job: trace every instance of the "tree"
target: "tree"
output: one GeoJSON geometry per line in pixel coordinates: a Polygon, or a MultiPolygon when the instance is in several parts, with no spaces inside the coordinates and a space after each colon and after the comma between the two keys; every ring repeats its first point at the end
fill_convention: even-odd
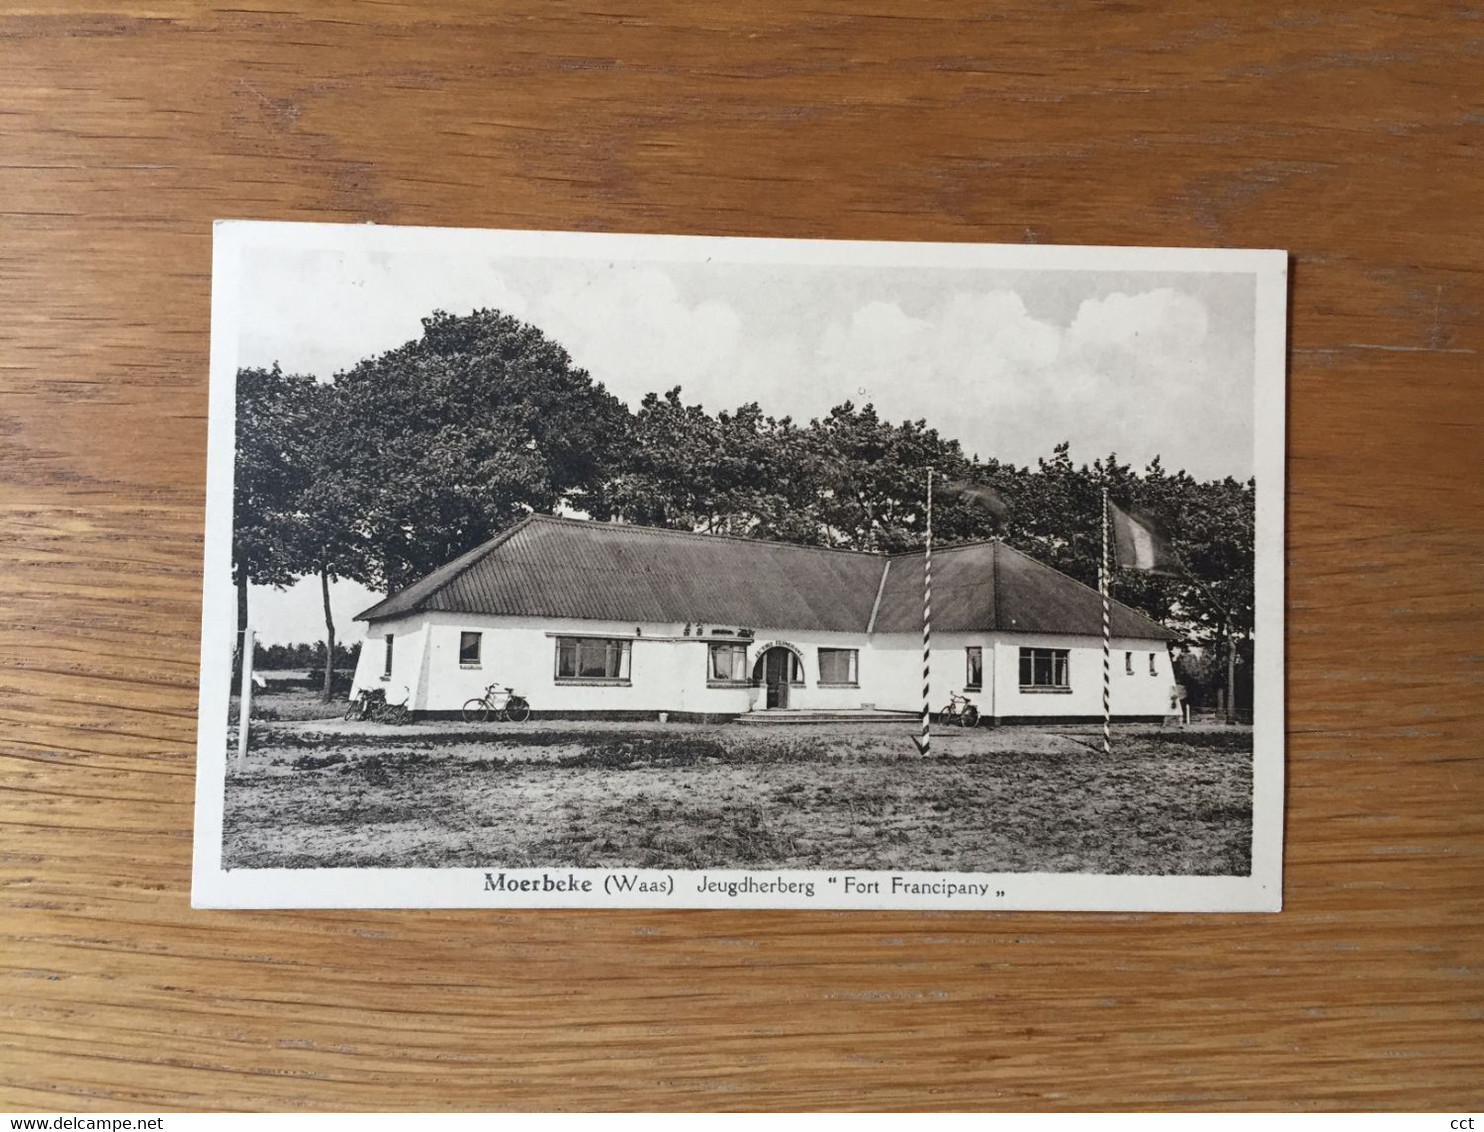
{"type": "Polygon", "coordinates": [[[315,385],[307,398],[299,425],[300,457],[309,473],[295,499],[292,518],[285,533],[284,559],[296,575],[316,575],[320,582],[322,607],[326,630],[322,693],[325,702],[333,698],[336,630],[330,596],[331,582],[343,579],[367,582],[374,576],[361,507],[365,492],[350,468],[349,454],[357,448],[361,439],[348,429],[342,395],[333,385],[315,385]]]}
{"type": "MultiPolygon", "coordinates": [[[[1073,468],[1064,446],[1058,446],[1052,462],[1042,461],[1035,485],[1041,493],[1041,523],[1055,526],[1058,498],[1082,531],[1095,531],[1100,525],[1101,490],[1106,487],[1113,503],[1136,506],[1160,521],[1186,571],[1180,576],[1171,577],[1115,567],[1111,583],[1116,598],[1181,631],[1185,645],[1207,650],[1224,661],[1227,709],[1234,712],[1238,665],[1249,665],[1255,606],[1255,481],[1240,482],[1230,477],[1201,483],[1182,470],[1170,475],[1156,456],[1140,475],[1113,454],[1089,467],[1073,468]]],[[[1044,558],[1060,554],[1059,566],[1089,582],[1095,580],[1101,541],[1068,530],[1048,537],[1056,546],[1042,548],[1044,558]]]]}
{"type": "Polygon", "coordinates": [[[630,447],[620,471],[608,484],[604,495],[611,513],[632,523],[693,531],[714,530],[721,519],[731,517],[721,495],[718,479],[723,431],[721,424],[699,405],[684,405],[678,386],[663,395],[646,394],[629,428],[630,447]]]}
{"type": "Polygon", "coordinates": [[[276,363],[271,369],[240,368],[236,378],[235,417],[234,514],[232,552],[233,581],[237,592],[237,657],[241,656],[248,612],[249,584],[284,586],[293,582],[297,572],[291,551],[299,499],[312,475],[302,437],[315,385],[313,378],[283,373],[276,363]]]}
{"type": "Polygon", "coordinates": [[[1191,576],[1178,592],[1174,608],[1191,626],[1191,638],[1225,658],[1225,699],[1229,722],[1235,718],[1238,666],[1244,664],[1250,679],[1251,636],[1255,623],[1255,480],[1240,482],[1231,478],[1199,484],[1183,472],[1171,477],[1165,476],[1155,460],[1143,480],[1148,503],[1161,509],[1191,576]]]}
{"type": "Polygon", "coordinates": [[[610,508],[605,491],[629,432],[628,410],[538,329],[492,309],[458,317],[439,311],[424,319],[422,336],[380,356],[365,360],[335,379],[347,442],[337,463],[365,544],[367,583],[397,589],[486,540],[531,510],[553,512],[563,505],[606,519],[610,508]]]}
{"type": "Polygon", "coordinates": [[[344,577],[365,582],[371,573],[357,510],[358,486],[344,464],[345,451],[356,443],[344,428],[344,415],[335,389],[304,376],[286,374],[276,365],[270,369],[241,369],[237,383],[237,444],[234,531],[234,579],[238,588],[238,640],[246,629],[248,584],[285,587],[306,574],[319,576],[326,627],[324,698],[332,696],[335,627],[329,597],[330,582],[344,577]]]}
{"type": "Polygon", "coordinates": [[[1096,585],[1102,556],[1101,513],[1103,489],[1115,504],[1137,507],[1159,519],[1189,573],[1184,577],[1171,577],[1115,567],[1112,585],[1116,599],[1180,629],[1187,640],[1199,644],[1221,644],[1232,625],[1237,633],[1251,633],[1253,600],[1253,558],[1252,526],[1256,484],[1229,479],[1201,483],[1183,471],[1170,475],[1156,456],[1141,473],[1111,454],[1081,467],[1071,461],[1068,444],[1061,443],[1033,469],[1008,475],[1003,467],[998,473],[1002,492],[1016,503],[1004,535],[1007,542],[1089,585],[1096,585]]]}
{"type": "Polygon", "coordinates": [[[1076,465],[1065,442],[1030,469],[965,456],[958,444],[920,421],[884,422],[871,405],[841,404],[806,427],[764,416],[755,402],[712,416],[699,405],[686,405],[678,387],[645,398],[633,420],[629,455],[606,489],[611,514],[635,523],[857,549],[900,553],[924,545],[926,470],[933,468],[940,484],[951,479],[992,487],[1008,505],[1008,516],[999,519],[974,501],[945,491],[935,494],[934,534],[941,544],[997,537],[1091,586],[1097,586],[1102,554],[1101,511],[1104,488],[1116,503],[1137,506],[1162,519],[1191,573],[1174,579],[1125,569],[1116,570],[1112,588],[1117,599],[1179,629],[1189,643],[1229,650],[1227,642],[1251,633],[1253,485],[1230,480],[1200,483],[1182,471],[1171,476],[1156,457],[1141,473],[1112,453],[1090,464],[1076,465]]]}
{"type": "Polygon", "coordinates": [[[755,401],[712,417],[699,405],[685,405],[678,386],[662,396],[647,394],[633,419],[629,447],[622,469],[605,490],[612,514],[633,523],[694,531],[773,538],[806,543],[824,542],[824,532],[811,511],[817,496],[813,457],[802,431],[787,417],[780,420],[765,416],[755,401]]]}
{"type": "MultiPolygon", "coordinates": [[[[926,492],[928,468],[945,478],[964,479],[972,470],[957,441],[944,439],[921,420],[893,425],[881,420],[871,404],[858,408],[848,401],[831,410],[825,418],[811,422],[809,440],[814,452],[818,513],[831,545],[892,553],[920,548],[926,536],[926,492]]],[[[961,534],[964,522],[972,522],[972,515],[961,509],[939,532],[961,534]]]]}

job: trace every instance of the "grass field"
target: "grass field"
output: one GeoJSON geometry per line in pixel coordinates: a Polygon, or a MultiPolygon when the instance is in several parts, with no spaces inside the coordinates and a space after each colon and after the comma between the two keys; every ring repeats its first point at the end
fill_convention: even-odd
{"type": "Polygon", "coordinates": [[[564,723],[396,728],[285,718],[298,713],[280,706],[277,721],[258,725],[247,767],[228,776],[223,859],[228,868],[584,866],[696,869],[787,867],[975,872],[1080,872],[1155,875],[1246,875],[1250,869],[1251,730],[1118,730],[1112,758],[1102,755],[1099,735],[1029,727],[936,734],[931,759],[918,757],[902,725],[844,724],[784,727],[564,723]]]}

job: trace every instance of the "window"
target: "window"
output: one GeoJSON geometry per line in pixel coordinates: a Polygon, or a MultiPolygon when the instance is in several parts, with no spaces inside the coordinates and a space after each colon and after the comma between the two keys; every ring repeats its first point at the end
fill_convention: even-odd
{"type": "Polygon", "coordinates": [[[1149,675],[1157,677],[1158,673],[1155,653],[1149,653],[1149,675]]]}
{"type": "Polygon", "coordinates": [[[1133,655],[1131,651],[1125,653],[1125,669],[1126,675],[1132,676],[1134,672],[1133,655]]]}
{"type": "Polygon", "coordinates": [[[712,643],[709,647],[708,670],[708,682],[748,682],[747,649],[746,645],[725,643],[712,643]]]}
{"type": "Polygon", "coordinates": [[[628,684],[630,677],[630,641],[625,639],[583,638],[563,637],[557,639],[556,658],[556,680],[597,681],[628,684]]]}
{"type": "Polygon", "coordinates": [[[820,648],[818,652],[819,672],[819,684],[824,685],[856,685],[858,681],[858,650],[848,649],[820,648]]]}
{"type": "Polygon", "coordinates": [[[1046,690],[1069,691],[1068,665],[1069,649],[1020,648],[1019,652],[1020,684],[1023,690],[1046,690]]]}
{"type": "Polygon", "coordinates": [[[983,666],[982,647],[976,646],[966,648],[966,689],[981,689],[983,681],[983,666]]]}
{"type": "Polygon", "coordinates": [[[394,634],[386,634],[384,638],[385,644],[385,653],[383,675],[383,679],[389,679],[392,673],[393,660],[394,638],[394,634]]]}
{"type": "Polygon", "coordinates": [[[481,663],[481,651],[482,633],[465,631],[460,634],[459,662],[462,667],[479,667],[481,663]]]}

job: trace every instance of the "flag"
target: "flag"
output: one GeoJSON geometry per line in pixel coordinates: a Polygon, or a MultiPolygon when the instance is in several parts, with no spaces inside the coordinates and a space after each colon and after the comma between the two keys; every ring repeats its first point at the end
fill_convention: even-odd
{"type": "Polygon", "coordinates": [[[1159,523],[1146,513],[1133,508],[1123,508],[1110,501],[1108,505],[1117,563],[1120,567],[1173,576],[1184,576],[1186,571],[1159,523]]]}
{"type": "Polygon", "coordinates": [[[983,508],[993,516],[997,524],[1003,524],[1009,513],[1009,505],[997,491],[990,487],[965,481],[946,480],[941,483],[939,490],[944,496],[954,496],[983,508]]]}

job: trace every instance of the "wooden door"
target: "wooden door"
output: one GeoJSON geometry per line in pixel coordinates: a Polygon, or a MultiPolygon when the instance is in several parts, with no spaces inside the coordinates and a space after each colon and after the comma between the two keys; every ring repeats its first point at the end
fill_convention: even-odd
{"type": "Polygon", "coordinates": [[[775,648],[768,651],[765,662],[766,706],[771,709],[784,709],[788,708],[789,684],[792,657],[788,650],[781,648],[775,648]]]}

